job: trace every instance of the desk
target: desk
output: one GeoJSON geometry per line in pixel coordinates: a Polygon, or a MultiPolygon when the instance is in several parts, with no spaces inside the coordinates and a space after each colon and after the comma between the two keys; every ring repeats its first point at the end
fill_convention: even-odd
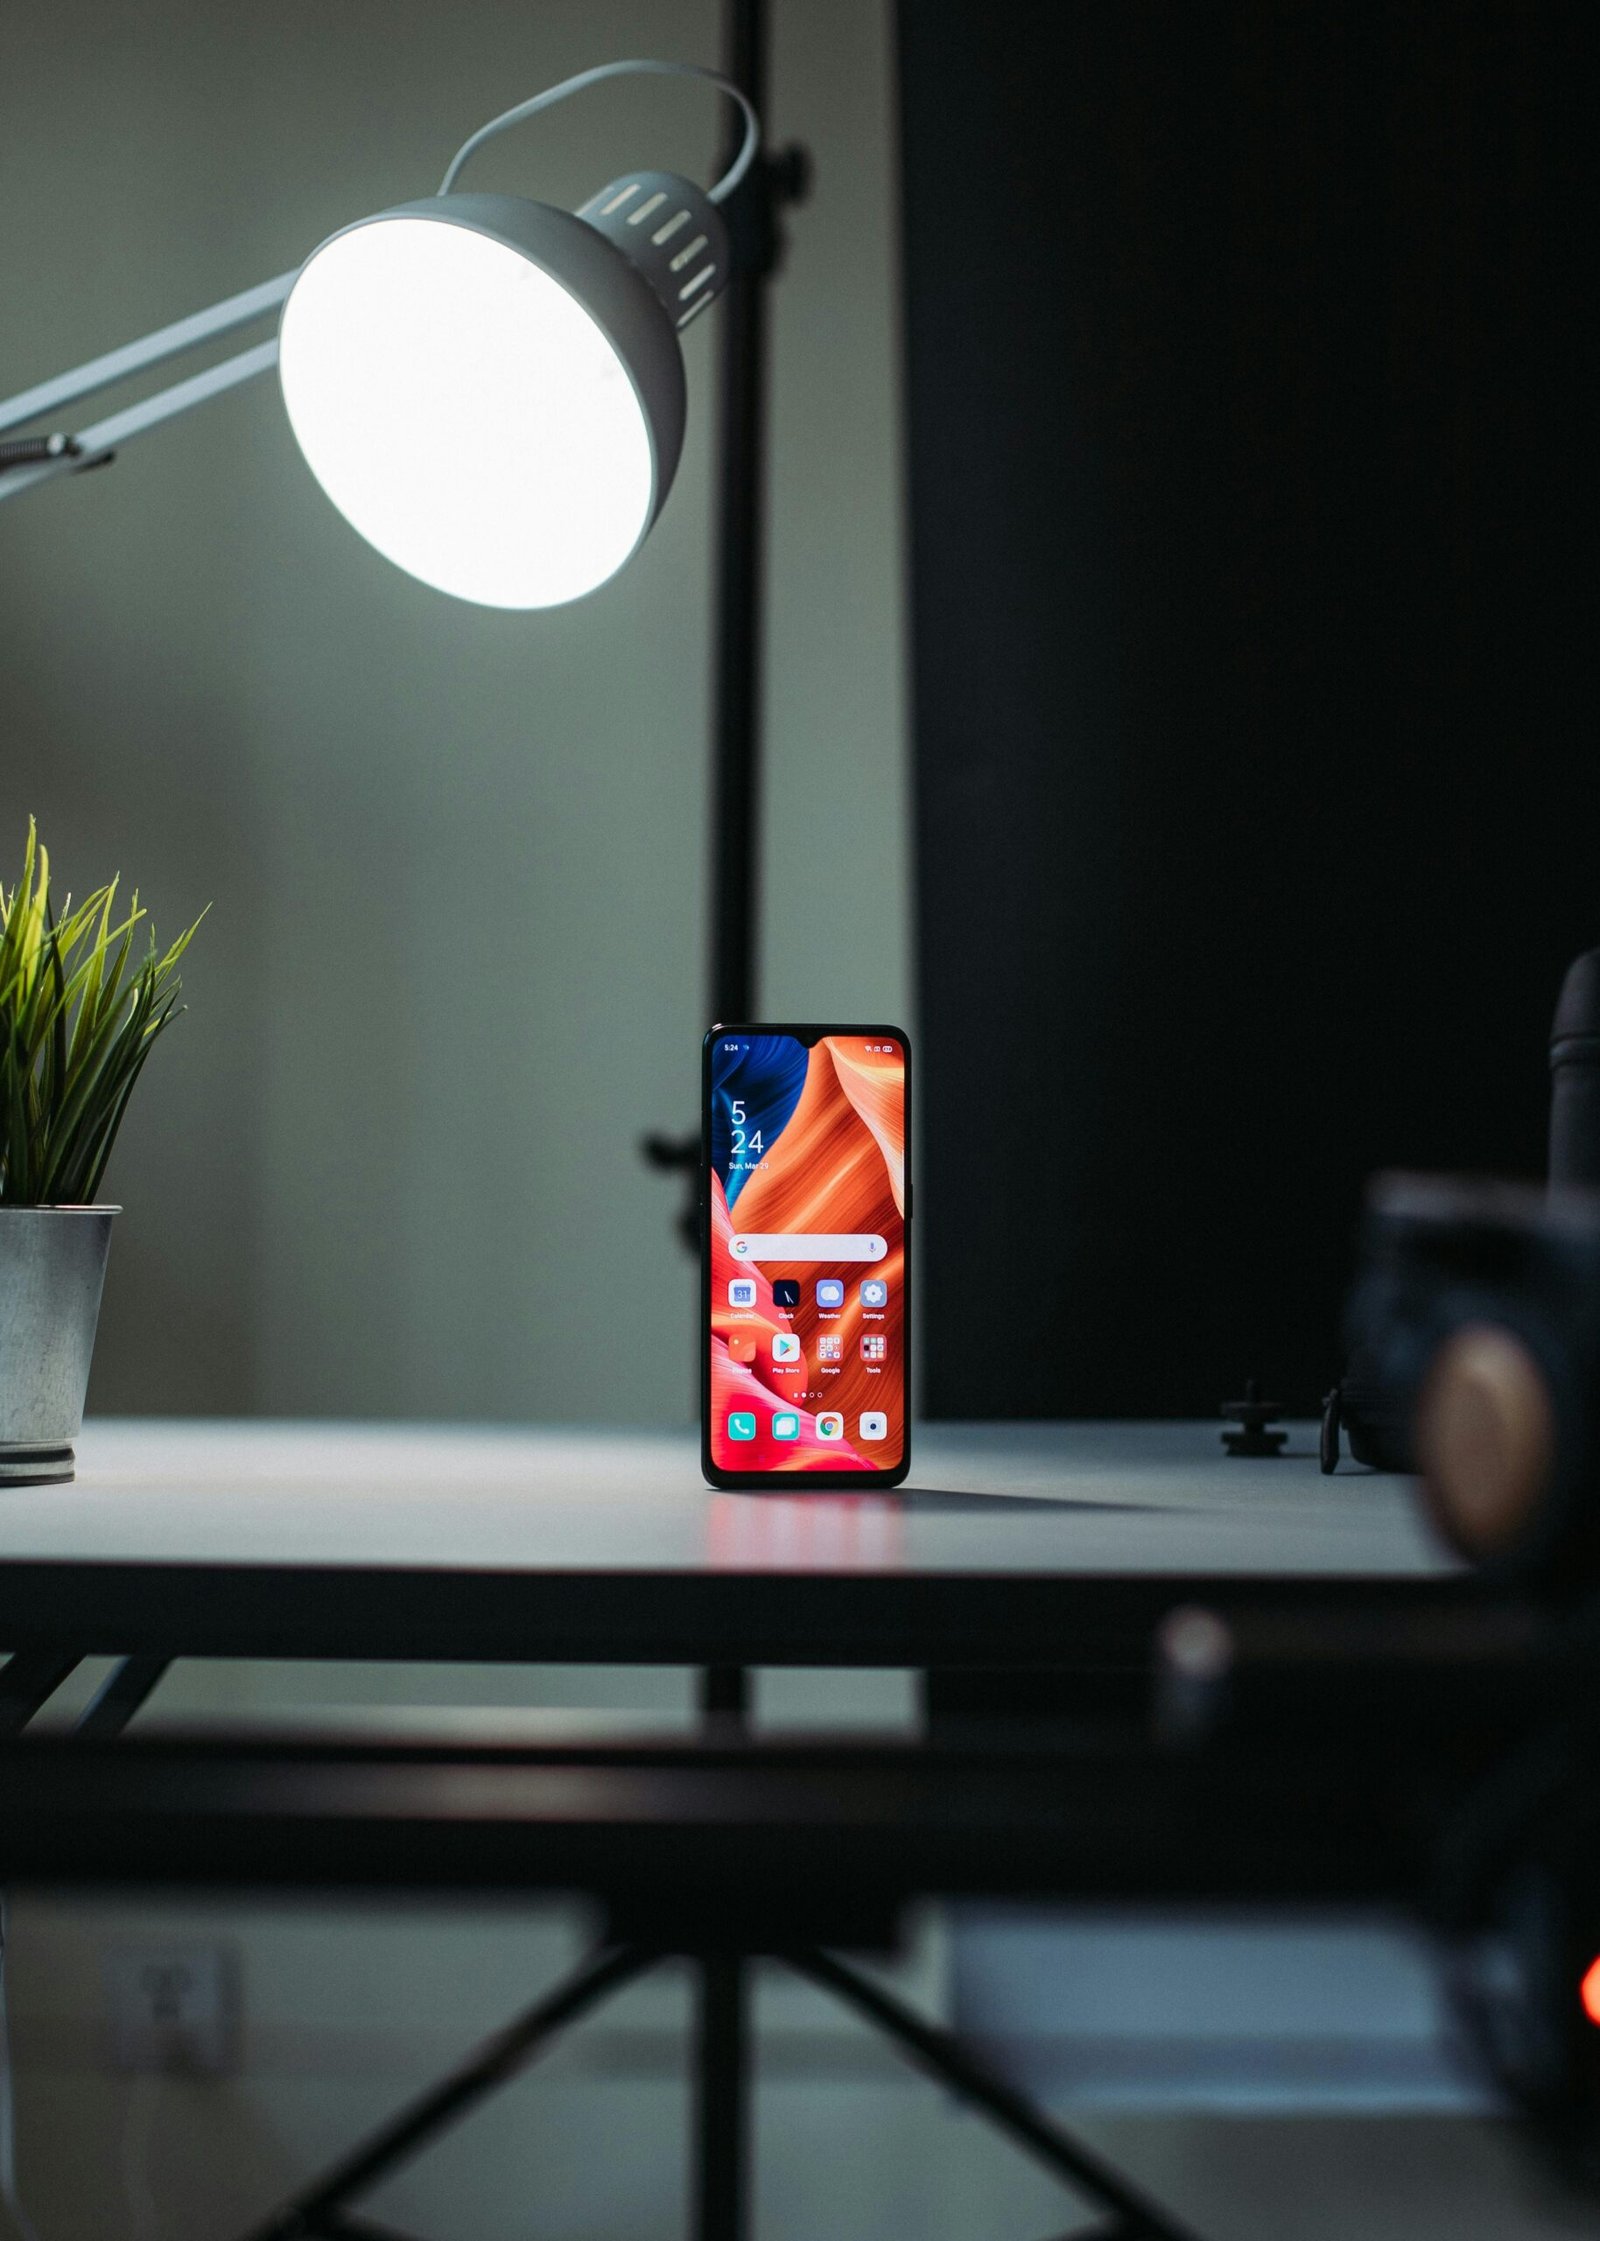
{"type": "MultiPolygon", "coordinates": [[[[127,1740],[109,1743],[173,1657],[892,1666],[979,1679],[978,1670],[1078,1676],[1106,1664],[1148,1673],[1152,1626],[1179,1601],[1268,1599],[1277,1625],[1303,1606],[1381,1628],[1387,1607],[1455,1614],[1477,1592],[1425,1541],[1402,1482],[1351,1472],[1322,1479],[1309,1432],[1285,1459],[1230,1459],[1213,1424],[940,1427],[918,1443],[914,1486],[888,1493],[714,1494],[703,1488],[690,1435],[149,1423],[91,1425],[81,1439],[78,1483],[0,1496],[0,1637],[19,1653],[0,1678],[13,1733],[82,1655],[124,1658],[100,1704],[96,1740],[22,1741],[0,1751],[0,1875],[234,1884],[581,1888],[610,1906],[614,1943],[443,2085],[288,2204],[261,2236],[356,2233],[348,2202],[662,1948],[692,1951],[702,1964],[696,2219],[705,2241],[743,2234],[747,2057],[743,1958],[789,1939],[872,1935],[910,1893],[1241,1889],[1267,1894],[1414,1890],[1437,1809],[1400,1770],[1383,1788],[1297,1750],[1197,1768],[1136,1737],[1067,1761],[1044,1745],[774,1746],[723,1727],[683,1746],[537,1751],[127,1740]],[[1343,1842],[1355,1800],[1360,1843],[1343,1842]]],[[[827,1953],[783,1953],[1112,2213],[1106,2234],[1180,2237],[1184,2229],[939,2033],[827,1953]]]]}
{"type": "Polygon", "coordinates": [[[718,1494],[704,1489],[692,1434],[148,1422],[89,1424],[74,1486],[8,1489],[0,1500],[0,1643],[89,1654],[607,1663],[1021,1668],[1143,1652],[1161,1613],[1224,1582],[1328,1599],[1357,1586],[1364,1604],[1432,1582],[1448,1599],[1454,1575],[1419,1527],[1403,1481],[1348,1470],[1322,1479],[1309,1430],[1282,1460],[1227,1457],[1214,1424],[993,1425],[931,1428],[918,1438],[912,1486],[890,1493],[718,1494]]]}

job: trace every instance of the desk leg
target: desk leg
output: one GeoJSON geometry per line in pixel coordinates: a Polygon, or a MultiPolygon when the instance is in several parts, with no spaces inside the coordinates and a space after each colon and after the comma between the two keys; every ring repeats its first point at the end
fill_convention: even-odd
{"type": "Polygon", "coordinates": [[[104,1739],[120,1734],[154,1691],[169,1668],[170,1660],[159,1655],[132,1655],[121,1660],[77,1722],[77,1732],[83,1736],[104,1739]]]}
{"type": "Polygon", "coordinates": [[[737,1954],[716,1954],[698,1957],[694,2199],[694,2241],[746,2241],[749,2093],[749,1963],[737,1954]]]}
{"type": "Polygon", "coordinates": [[[81,1661],[81,1654],[49,1649],[15,1652],[0,1669],[0,1738],[19,1735],[81,1661]]]}

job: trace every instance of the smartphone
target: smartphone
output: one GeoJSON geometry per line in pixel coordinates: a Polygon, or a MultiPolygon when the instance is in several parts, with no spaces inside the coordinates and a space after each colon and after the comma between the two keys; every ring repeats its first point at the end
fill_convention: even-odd
{"type": "Polygon", "coordinates": [[[702,1451],[706,1479],[717,1488],[890,1487],[905,1480],[910,1462],[909,1388],[910,1048],[902,1029],[873,1025],[720,1024],[704,1038],[702,1097],[702,1451]]]}

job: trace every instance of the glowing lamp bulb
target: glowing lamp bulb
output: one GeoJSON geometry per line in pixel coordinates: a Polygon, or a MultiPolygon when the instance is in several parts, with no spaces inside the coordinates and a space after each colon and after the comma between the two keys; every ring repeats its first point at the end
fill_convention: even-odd
{"type": "Polygon", "coordinates": [[[1600,1955],[1591,1963],[1580,1982],[1579,1993],[1581,2005],[1590,2022],[1600,2028],[1600,1955]]]}
{"type": "Polygon", "coordinates": [[[347,228],[323,244],[304,265],[285,304],[279,338],[279,374],[291,428],[314,475],[339,512],[381,554],[424,583],[473,602],[506,609],[548,608],[591,592],[625,564],[651,526],[673,478],[684,427],[684,382],[678,341],[649,285],[603,235],[574,215],[512,197],[455,195],[400,207],[347,228]]]}

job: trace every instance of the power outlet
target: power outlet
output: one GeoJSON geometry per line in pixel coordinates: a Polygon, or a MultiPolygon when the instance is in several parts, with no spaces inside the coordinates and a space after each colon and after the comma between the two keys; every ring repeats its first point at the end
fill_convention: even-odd
{"type": "Polygon", "coordinates": [[[114,2070],[216,2076],[232,2073],[238,2066],[239,2011],[237,1955],[221,1944],[165,1945],[121,1945],[105,1949],[102,1960],[108,2063],[114,2070]]]}

